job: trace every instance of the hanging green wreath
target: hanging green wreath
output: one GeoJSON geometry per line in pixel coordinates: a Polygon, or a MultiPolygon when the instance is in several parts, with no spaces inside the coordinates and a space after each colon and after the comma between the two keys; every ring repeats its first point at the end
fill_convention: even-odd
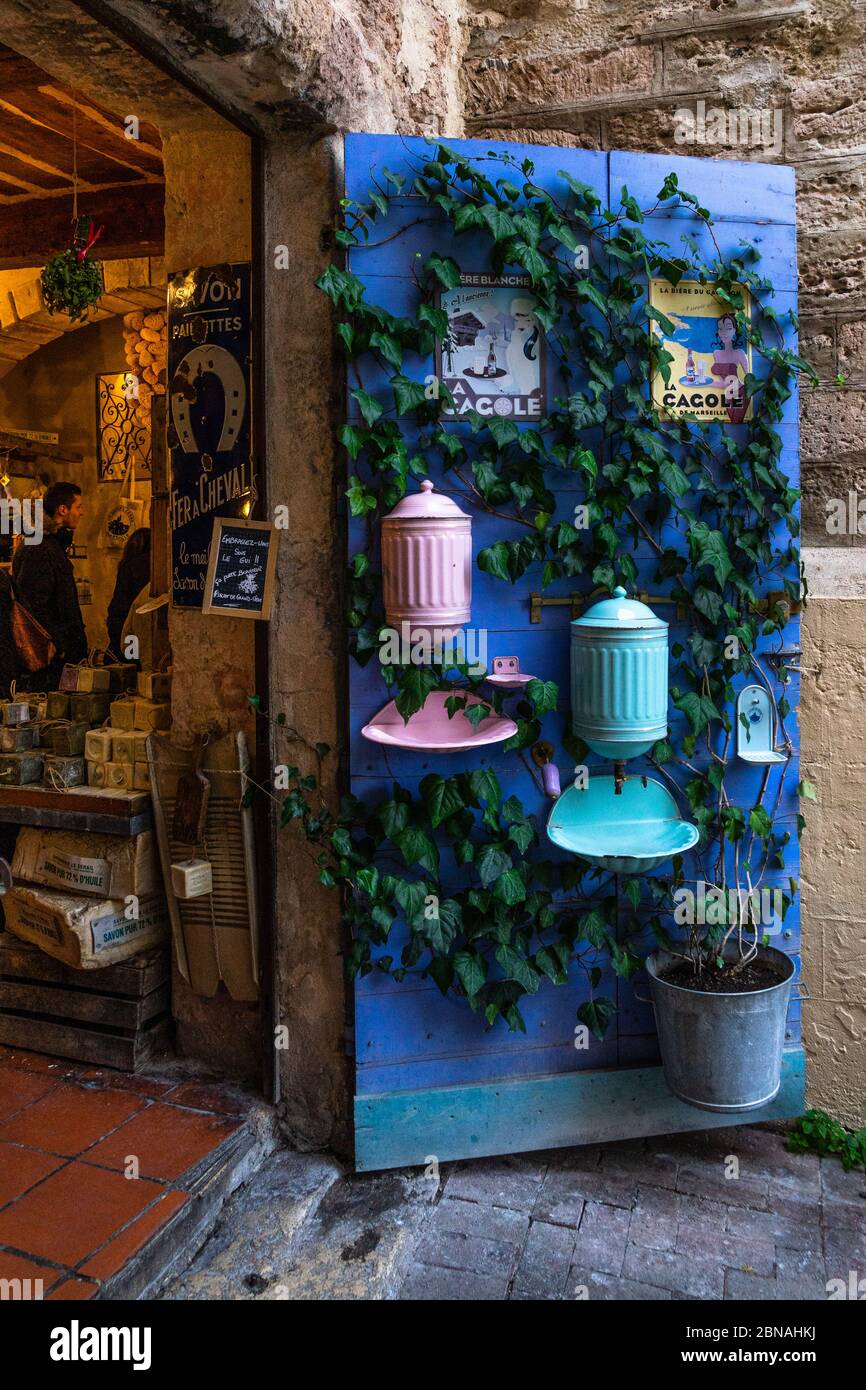
{"type": "MultiPolygon", "coordinates": [[[[352,515],[365,519],[367,543],[349,562],[347,616],[353,659],[365,664],[379,651],[384,617],[375,558],[379,522],[406,492],[408,479],[446,473],[461,500],[503,519],[512,533],[477,554],[478,568],[511,585],[540,563],[544,588],[560,577],[575,578],[587,591],[635,585],[637,541],[649,541],[657,559],[655,582],[687,615],[689,640],[672,648],[671,704],[685,716],[689,733],[657,743],[648,760],[686,798],[701,833],[700,853],[713,859],[713,881],[725,885],[730,846],[737,879],[757,887],[767,869],[781,867],[789,832],[777,821],[787,763],[770,806],[765,777],[754,805],[737,806],[725,786],[733,735],[734,677],[756,671],[774,690],[782,740],[791,756],[783,660],[766,673],[755,655],[759,637],[783,632],[790,605],[800,601],[797,498],[780,465],[780,421],[793,374],[813,370],[786,348],[753,245],[724,258],[714,237],[711,214],[669,174],[651,207],[642,209],[624,187],[618,206],[605,208],[594,190],[563,172],[556,194],[533,183],[533,163],[491,151],[485,159],[467,158],[440,143],[406,190],[404,177],[387,171],[364,203],[344,198],[336,239],[342,247],[364,246],[388,219],[392,197],[411,195],[449,221],[456,245],[464,231],[488,235],[492,272],[519,265],[528,275],[558,372],[560,391],[543,421],[520,430],[508,419],[464,413],[472,434],[451,433],[441,422],[442,403],[454,404],[442,383],[435,398],[403,369],[407,358],[429,359],[448,325],[436,295],[461,283],[456,260],[434,252],[418,267],[418,313],[404,318],[366,300],[363,282],[335,263],[316,281],[338,311],[337,331],[358,385],[351,391],[362,417],[339,432],[353,466],[345,496],[352,515]],[[653,404],[651,382],[656,372],[669,382],[671,361],[652,322],[668,332],[674,327],[647,299],[651,279],[698,279],[728,308],[737,336],[767,363],[766,377],[747,376],[743,386],[754,407],[743,445],[718,425],[662,416],[653,404]],[[690,211],[715,248],[708,260],[688,235],[683,255],[648,235],[646,218],[671,200],[690,211]],[[553,518],[556,501],[549,479],[575,476],[585,489],[589,530],[553,518]],[[393,408],[364,390],[355,363],[370,355],[389,378],[393,408]],[[688,555],[661,540],[663,522],[687,535],[688,555]],[[410,453],[402,423],[422,425],[420,444],[410,453]],[[746,314],[743,286],[757,312],[746,314]]],[[[669,878],[614,877],[585,863],[544,858],[537,819],[486,770],[423,778],[417,797],[399,784],[374,804],[346,795],[334,814],[319,795],[320,775],[291,765],[282,824],[298,822],[316,849],[322,883],[342,890],[351,975],[382,971],[399,980],[419,971],[493,1022],[523,1029],[520,1001],[548,980],[562,985],[574,963],[587,972],[590,990],[577,1015],[600,1038],[616,1008],[597,991],[606,962],[625,980],[641,968],[649,931],[655,945],[672,945],[665,921],[684,873],[678,859],[669,878]],[[409,929],[399,955],[388,950],[397,923],[409,929]]],[[[468,693],[479,683],[469,669],[381,663],[382,684],[407,719],[436,688],[468,693]]],[[[540,719],[560,702],[556,684],[535,680],[516,709],[517,733],[503,746],[531,768],[525,753],[540,737],[540,719]]],[[[578,764],[588,751],[565,722],[561,742],[578,764]]],[[[792,879],[783,900],[786,911],[798,888],[792,879]]]]}
{"type": "Polygon", "coordinates": [[[91,258],[89,254],[104,229],[95,230],[93,220],[85,216],[78,219],[71,247],[51,258],[42,271],[41,282],[43,299],[49,314],[66,313],[73,323],[86,321],[90,308],[94,308],[105,291],[101,265],[91,258]]]}

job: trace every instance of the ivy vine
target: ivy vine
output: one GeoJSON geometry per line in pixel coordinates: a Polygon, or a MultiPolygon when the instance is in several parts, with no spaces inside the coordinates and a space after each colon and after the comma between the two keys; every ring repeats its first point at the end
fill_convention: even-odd
{"type": "MultiPolygon", "coordinates": [[[[502,152],[471,159],[439,143],[408,179],[387,169],[363,202],[344,198],[335,240],[346,249],[406,240],[406,221],[388,233],[394,197],[415,199],[420,222],[446,219],[456,253],[414,257],[415,317],[400,316],[368,300],[363,282],[343,265],[332,263],[316,282],[336,309],[336,328],[351,370],[356,416],[339,433],[352,465],[345,494],[351,515],[364,521],[365,542],[349,560],[347,620],[353,659],[377,662],[384,619],[377,561],[379,524],[417,477],[442,477],[451,495],[505,522],[503,537],[476,554],[477,566],[503,583],[518,584],[532,569],[543,589],[564,578],[586,595],[637,583],[636,546],[648,543],[657,560],[653,585],[686,615],[688,637],[672,647],[671,702],[687,731],[658,742],[647,761],[685,800],[701,834],[700,855],[707,881],[756,889],[768,872],[782,868],[790,831],[779,814],[787,763],[769,802],[767,774],[752,805],[738,805],[725,783],[732,754],[734,679],[748,675],[772,689],[789,760],[785,659],[759,660],[800,599],[798,496],[781,467],[781,421],[795,372],[815,373],[788,349],[754,245],[722,255],[709,211],[669,173],[651,206],[642,208],[624,186],[618,206],[605,207],[595,190],[563,171],[554,193],[535,183],[533,163],[502,152]],[[529,276],[558,382],[553,405],[534,426],[467,411],[465,429],[442,417],[453,401],[443,383],[423,379],[447,321],[436,294],[460,284],[459,241],[465,232],[486,237],[492,273],[519,268],[529,276]],[[764,370],[745,379],[753,417],[737,429],[659,414],[649,387],[656,372],[668,383],[672,360],[655,325],[669,334],[675,328],[647,298],[651,279],[701,281],[726,306],[764,370]],[[676,251],[651,235],[651,214],[677,207],[695,222],[676,251]],[[583,530],[558,514],[554,483],[568,477],[580,483],[588,524],[583,530]],[[372,360],[388,380],[388,393],[366,391],[358,367],[372,360]],[[671,539],[687,537],[687,556],[671,539]]],[[[616,1008],[601,980],[630,977],[641,967],[648,940],[670,947],[672,892],[684,879],[680,859],[667,877],[617,878],[579,860],[545,857],[543,825],[488,769],[422,779],[417,795],[400,785],[374,803],[347,796],[333,813],[320,796],[318,780],[294,768],[282,820],[299,823],[316,852],[322,882],[342,890],[351,973],[425,974],[493,1022],[524,1029],[520,1003],[546,980],[562,985],[576,962],[590,985],[578,1016],[600,1038],[616,1008]]],[[[384,690],[407,720],[433,690],[448,689],[455,709],[481,682],[471,668],[379,662],[384,690]]],[[[513,710],[518,729],[505,748],[524,761],[541,734],[541,719],[562,703],[554,683],[536,680],[513,710]]],[[[568,710],[562,709],[561,745],[580,764],[588,751],[568,730],[568,710]]],[[[792,879],[783,898],[787,909],[798,888],[792,879]]],[[[497,710],[506,696],[485,694],[497,710]]]]}

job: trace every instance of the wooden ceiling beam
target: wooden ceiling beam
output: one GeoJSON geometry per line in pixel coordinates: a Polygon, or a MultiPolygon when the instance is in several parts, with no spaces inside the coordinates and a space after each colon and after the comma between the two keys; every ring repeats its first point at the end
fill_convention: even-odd
{"type": "MultiPolygon", "coordinates": [[[[12,194],[0,194],[0,207],[14,207],[37,199],[49,201],[53,199],[71,197],[71,186],[66,182],[61,187],[48,190],[41,188],[31,193],[19,192],[12,194]]],[[[95,194],[119,192],[128,188],[163,188],[162,184],[157,185],[144,180],[131,180],[126,184],[105,184],[95,185],[80,183],[78,187],[79,199],[90,198],[95,194]]],[[[6,177],[0,168],[0,182],[6,177]]]]}
{"type": "MultiPolygon", "coordinates": [[[[162,256],[164,248],[164,190],[161,185],[139,184],[96,193],[79,199],[79,213],[91,217],[105,228],[96,250],[97,259],[115,259],[121,257],[162,256]]],[[[43,263],[53,255],[69,246],[72,214],[72,198],[68,195],[64,197],[34,199],[24,202],[0,205],[0,269],[9,269],[43,263]]]]}
{"type": "Polygon", "coordinates": [[[82,106],[57,89],[47,88],[57,99],[53,102],[32,93],[11,99],[5,92],[0,95],[0,111],[31,126],[29,147],[37,151],[44,132],[57,136],[68,143],[71,154],[72,107],[79,113],[75,122],[80,168],[83,151],[87,151],[158,182],[162,177],[162,158],[160,152],[125,137],[119,119],[115,117],[113,126],[107,121],[103,123],[98,113],[82,106]]]}

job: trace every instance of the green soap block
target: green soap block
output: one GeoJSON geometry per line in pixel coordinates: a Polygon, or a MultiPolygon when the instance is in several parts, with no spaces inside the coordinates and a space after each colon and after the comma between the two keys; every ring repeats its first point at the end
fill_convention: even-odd
{"type": "Polygon", "coordinates": [[[29,750],[34,746],[36,729],[32,723],[16,726],[0,726],[0,752],[19,752],[29,750]]]}
{"type": "Polygon", "coordinates": [[[90,726],[102,723],[108,716],[112,696],[107,692],[75,692],[69,695],[69,717],[75,721],[84,721],[90,726]]]}
{"type": "Polygon", "coordinates": [[[50,754],[44,758],[43,781],[49,787],[63,788],[86,784],[86,764],[83,757],[71,756],[57,756],[50,754]]]}
{"type": "Polygon", "coordinates": [[[46,719],[56,719],[69,718],[69,694],[61,691],[54,691],[47,694],[46,719]]]}
{"type": "Polygon", "coordinates": [[[59,724],[49,727],[46,733],[46,742],[52,753],[59,756],[80,756],[84,754],[86,735],[89,729],[89,725],[83,721],[73,723],[59,724]]]}
{"type": "Polygon", "coordinates": [[[43,759],[40,755],[30,752],[12,753],[0,753],[0,786],[24,785],[41,781],[43,770],[43,759]]]}

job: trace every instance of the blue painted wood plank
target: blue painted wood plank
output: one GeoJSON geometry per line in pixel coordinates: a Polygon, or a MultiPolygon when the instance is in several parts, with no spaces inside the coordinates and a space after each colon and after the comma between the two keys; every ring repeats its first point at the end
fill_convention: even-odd
{"type": "MultiPolygon", "coordinates": [[[[696,195],[704,206],[720,219],[754,224],[777,223],[793,226],[795,222],[795,172],[787,165],[712,159],[666,154],[639,154],[623,151],[611,151],[610,156],[610,194],[618,201],[623,183],[644,210],[653,207],[666,175],[675,171],[681,188],[696,195]]],[[[661,205],[665,215],[694,219],[692,209],[685,207],[674,209],[671,202],[661,205]]]]}
{"type": "Polygon", "coordinates": [[[733,1115],[700,1110],[674,1097],[665,1084],[661,1067],[641,1067],[611,1071],[576,1073],[454,1087],[443,1087],[355,1098],[355,1165],[357,1172],[423,1165],[432,1157],[442,1161],[583,1145],[639,1137],[695,1131],[799,1116],[804,1108],[804,1052],[794,1047],[784,1052],[781,1087],[776,1099],[760,1109],[733,1115]]]}

